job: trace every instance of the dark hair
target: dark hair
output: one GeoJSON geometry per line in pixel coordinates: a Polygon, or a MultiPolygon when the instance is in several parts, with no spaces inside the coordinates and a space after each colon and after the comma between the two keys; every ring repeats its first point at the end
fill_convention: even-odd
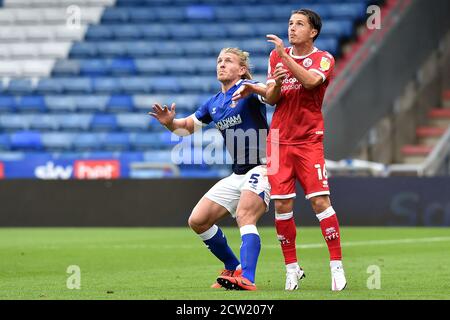
{"type": "Polygon", "coordinates": [[[322,24],[321,17],[315,12],[311,10],[305,9],[299,9],[301,10],[296,10],[292,11],[291,15],[296,14],[302,14],[309,18],[308,19],[308,20],[310,24],[313,28],[317,30],[317,34],[313,39],[314,42],[320,34],[322,26],[322,24]]]}

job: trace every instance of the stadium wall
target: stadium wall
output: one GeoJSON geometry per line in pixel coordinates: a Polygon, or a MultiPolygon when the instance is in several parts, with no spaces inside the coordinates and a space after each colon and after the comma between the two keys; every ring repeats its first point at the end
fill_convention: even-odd
{"type": "Polygon", "coordinates": [[[444,0],[425,1],[421,0],[413,0],[410,5],[401,10],[391,21],[381,21],[381,29],[374,33],[374,42],[368,47],[359,67],[355,68],[356,74],[350,76],[346,85],[325,111],[325,124],[326,128],[325,145],[327,159],[338,160],[351,156],[370,129],[393,109],[395,99],[404,92],[405,86],[416,77],[418,67],[422,66],[431,53],[439,47],[440,43],[450,29],[450,20],[447,15],[450,10],[450,1],[444,0]]]}
{"type": "MultiPolygon", "coordinates": [[[[56,180],[43,181],[35,180],[0,180],[0,227],[62,226],[73,227],[77,226],[86,227],[113,227],[187,226],[188,216],[198,200],[216,181],[211,179],[191,180],[187,179],[143,180],[94,180],[90,181],[70,180],[66,181],[56,180]]],[[[450,226],[450,177],[423,178],[409,177],[374,178],[353,177],[336,177],[330,179],[333,206],[337,212],[341,224],[347,226],[450,226]]],[[[319,225],[300,188],[294,211],[298,226],[319,225]]],[[[260,220],[260,225],[273,226],[273,204],[269,212],[260,220]]],[[[227,217],[220,225],[235,225],[233,219],[227,217]]]]}

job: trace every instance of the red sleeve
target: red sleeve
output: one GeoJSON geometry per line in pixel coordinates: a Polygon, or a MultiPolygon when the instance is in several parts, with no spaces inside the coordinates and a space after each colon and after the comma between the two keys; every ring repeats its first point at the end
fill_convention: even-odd
{"type": "Polygon", "coordinates": [[[322,77],[324,81],[329,78],[329,77],[332,73],[333,69],[334,69],[335,61],[333,56],[327,52],[324,52],[319,55],[318,55],[314,58],[313,63],[309,69],[309,70],[318,74],[322,77]]]}
{"type": "Polygon", "coordinates": [[[268,65],[267,82],[266,82],[267,84],[273,82],[274,82],[273,75],[274,70],[275,72],[276,64],[276,59],[277,55],[275,50],[273,50],[270,54],[268,65]]]}

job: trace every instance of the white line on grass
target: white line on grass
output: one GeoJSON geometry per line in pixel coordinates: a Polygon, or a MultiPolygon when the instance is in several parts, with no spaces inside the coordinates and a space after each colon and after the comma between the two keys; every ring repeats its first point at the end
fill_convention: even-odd
{"type": "MultiPolygon", "coordinates": [[[[198,245],[174,244],[119,244],[103,245],[83,244],[79,243],[79,249],[164,249],[162,250],[171,249],[195,249],[199,247],[198,245]]],[[[450,237],[430,237],[426,238],[407,238],[401,239],[379,240],[354,241],[346,242],[342,242],[342,247],[360,246],[377,245],[388,245],[411,244],[423,243],[444,242],[450,241],[450,237]]],[[[326,247],[325,241],[321,243],[314,243],[297,245],[297,248],[302,249],[313,249],[326,247]]],[[[52,245],[45,246],[41,246],[42,249],[60,249],[64,246],[52,245]]],[[[263,245],[263,249],[280,249],[279,245],[263,245]]]]}

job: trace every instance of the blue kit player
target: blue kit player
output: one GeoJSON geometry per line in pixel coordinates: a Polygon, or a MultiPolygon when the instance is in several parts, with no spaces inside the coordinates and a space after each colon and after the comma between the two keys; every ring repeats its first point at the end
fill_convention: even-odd
{"type": "Polygon", "coordinates": [[[265,157],[265,143],[268,127],[266,116],[266,108],[261,97],[253,94],[236,102],[232,100],[232,96],[241,85],[252,80],[249,68],[249,54],[237,48],[223,48],[217,59],[217,78],[221,84],[221,91],[212,97],[193,114],[187,118],[175,119],[175,104],[171,105],[170,109],[166,106],[162,107],[158,104],[153,104],[153,112],[149,113],[169,130],[180,136],[188,135],[212,122],[221,133],[233,161],[232,167],[233,173],[216,184],[203,196],[192,211],[188,221],[189,225],[200,237],[209,249],[225,265],[223,270],[212,287],[240,290],[256,290],[255,274],[261,243],[256,224],[260,217],[267,211],[270,199],[270,187],[267,176],[265,157]],[[216,224],[219,220],[228,215],[234,217],[240,230],[242,240],[239,260],[228,245],[227,240],[221,229],[216,224]],[[262,130],[265,134],[263,138],[260,134],[262,130]]]}

